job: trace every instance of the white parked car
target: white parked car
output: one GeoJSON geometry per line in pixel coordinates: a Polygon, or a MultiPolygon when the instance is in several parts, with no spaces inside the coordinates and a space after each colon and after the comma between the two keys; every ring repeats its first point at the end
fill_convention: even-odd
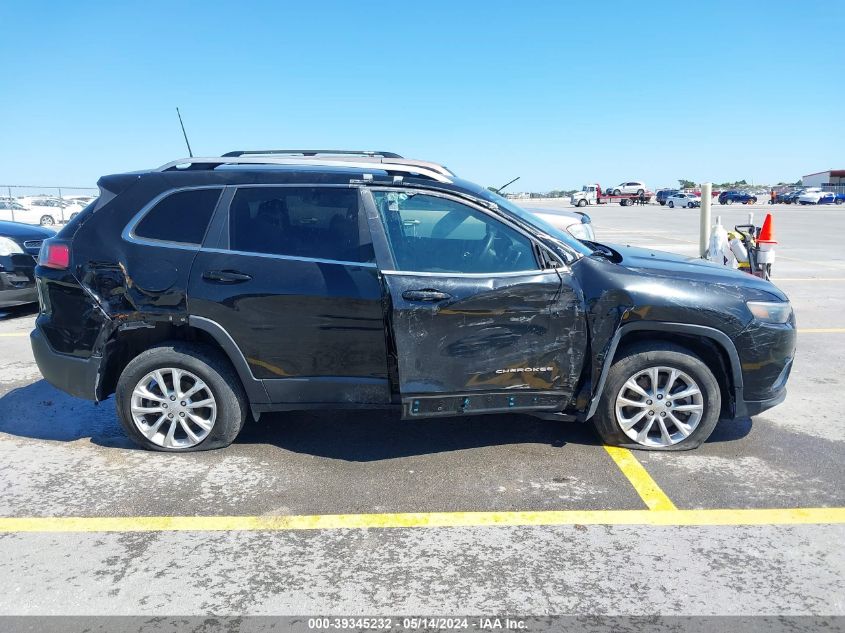
{"type": "Polygon", "coordinates": [[[666,203],[669,208],[679,207],[684,208],[689,208],[700,207],[701,203],[701,196],[691,193],[686,193],[680,192],[667,197],[666,203]]]}
{"type": "Polygon", "coordinates": [[[87,207],[95,198],[88,196],[76,196],[78,197],[65,198],[65,200],[68,204],[68,206],[64,208],[64,216],[66,221],[73,219],[76,215],[87,207]]]}
{"type": "Polygon", "coordinates": [[[67,201],[57,197],[49,196],[26,196],[17,200],[24,208],[20,213],[16,212],[16,221],[44,226],[55,226],[70,218],[67,209],[70,205],[67,201]]]}
{"type": "Polygon", "coordinates": [[[807,188],[797,199],[799,204],[818,204],[821,199],[825,193],[820,187],[807,188]]]}
{"type": "Polygon", "coordinates": [[[554,210],[556,211],[533,209],[532,213],[554,227],[568,233],[579,240],[595,241],[595,232],[589,215],[579,212],[572,212],[565,210],[554,210]]]}
{"type": "Polygon", "coordinates": [[[621,183],[612,189],[612,195],[629,194],[635,194],[639,195],[643,193],[647,190],[645,183],[638,181],[630,181],[621,183]]]}
{"type": "Polygon", "coordinates": [[[20,204],[13,200],[5,199],[0,201],[0,220],[5,221],[21,221],[21,213],[25,211],[25,208],[20,204]]]}

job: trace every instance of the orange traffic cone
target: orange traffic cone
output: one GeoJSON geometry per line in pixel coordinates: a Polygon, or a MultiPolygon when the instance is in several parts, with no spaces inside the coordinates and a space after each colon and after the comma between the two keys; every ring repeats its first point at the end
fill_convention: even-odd
{"type": "Polygon", "coordinates": [[[757,240],[758,243],[772,244],[776,244],[778,243],[774,236],[772,214],[767,214],[757,240]]]}

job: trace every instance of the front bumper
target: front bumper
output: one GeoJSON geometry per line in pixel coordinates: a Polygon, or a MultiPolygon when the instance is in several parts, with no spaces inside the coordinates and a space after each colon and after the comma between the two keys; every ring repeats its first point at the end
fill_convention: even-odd
{"type": "Polygon", "coordinates": [[[37,328],[30,333],[31,344],[36,363],[44,378],[51,384],[61,390],[75,397],[96,401],[102,357],[98,356],[92,356],[88,358],[80,358],[56,352],[52,349],[41,331],[37,328]]]}
{"type": "Polygon", "coordinates": [[[737,417],[752,417],[757,415],[780,404],[785,400],[787,393],[785,386],[778,395],[770,399],[758,401],[744,401],[737,408],[737,417]]]}
{"type": "Polygon", "coordinates": [[[2,271],[0,274],[0,308],[33,303],[38,301],[37,291],[33,274],[27,275],[19,271],[2,271]]]}

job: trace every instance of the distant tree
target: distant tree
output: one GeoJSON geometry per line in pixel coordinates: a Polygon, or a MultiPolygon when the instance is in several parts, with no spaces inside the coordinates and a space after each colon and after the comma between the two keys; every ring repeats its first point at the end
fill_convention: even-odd
{"type": "Polygon", "coordinates": [[[696,183],[690,180],[682,179],[678,179],[680,189],[695,188],[696,184],[696,183]]]}

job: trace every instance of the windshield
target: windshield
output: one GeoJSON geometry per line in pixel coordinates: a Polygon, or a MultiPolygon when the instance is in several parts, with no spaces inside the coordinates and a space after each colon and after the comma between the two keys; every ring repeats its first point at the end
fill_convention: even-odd
{"type": "Polygon", "coordinates": [[[593,250],[573,237],[566,231],[555,227],[535,214],[526,210],[500,195],[486,189],[480,188],[476,193],[484,199],[490,201],[528,223],[562,243],[571,250],[585,256],[592,254],[593,250]]]}

